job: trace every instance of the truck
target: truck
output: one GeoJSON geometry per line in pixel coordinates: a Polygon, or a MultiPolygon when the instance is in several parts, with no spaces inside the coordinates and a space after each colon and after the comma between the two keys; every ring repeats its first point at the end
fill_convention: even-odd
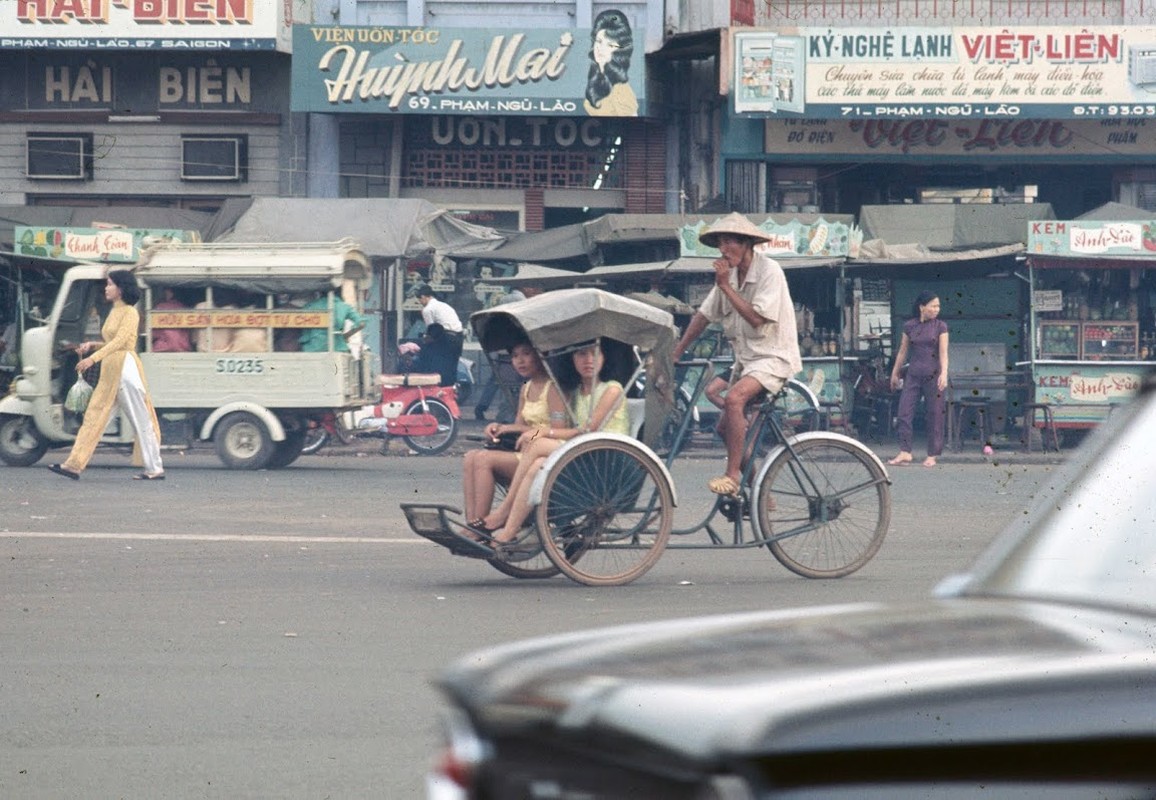
{"type": "MultiPolygon", "coordinates": [[[[341,301],[360,311],[372,278],[371,262],[355,241],[320,243],[228,243],[162,244],[146,249],[132,269],[142,290],[139,351],[164,442],[211,442],[221,462],[231,469],[282,469],[298,459],[310,430],[328,418],[379,401],[378,366],[370,351],[357,345],[357,331],[333,325],[341,301]],[[193,345],[185,352],[157,351],[153,334],[162,331],[185,331],[193,345]],[[155,308],[166,293],[181,299],[155,308]]],[[[33,466],[49,449],[71,446],[82,419],[64,407],[64,400],[76,377],[76,344],[99,338],[99,327],[109,309],[102,296],[109,264],[86,263],[67,269],[46,324],[26,330],[22,343],[20,371],[0,404],[0,460],[11,466],[33,466]]],[[[114,413],[100,443],[131,447],[134,435],[126,417],[114,413]]]]}

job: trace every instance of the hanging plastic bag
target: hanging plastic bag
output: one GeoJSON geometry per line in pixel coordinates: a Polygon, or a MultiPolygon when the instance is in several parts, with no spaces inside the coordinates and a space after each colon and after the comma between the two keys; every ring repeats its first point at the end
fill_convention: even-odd
{"type": "Polygon", "coordinates": [[[82,377],[78,376],[77,380],[69,390],[64,402],[64,407],[68,410],[78,414],[83,414],[86,410],[93,392],[93,387],[82,377]]]}

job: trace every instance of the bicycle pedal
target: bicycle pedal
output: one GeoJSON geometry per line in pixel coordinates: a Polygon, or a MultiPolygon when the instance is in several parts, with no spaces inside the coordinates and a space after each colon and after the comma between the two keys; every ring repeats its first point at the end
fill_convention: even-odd
{"type": "Polygon", "coordinates": [[[728,521],[733,522],[737,521],[739,517],[746,519],[750,519],[750,506],[749,501],[745,498],[740,499],[728,497],[722,500],[719,507],[720,512],[728,521]]]}

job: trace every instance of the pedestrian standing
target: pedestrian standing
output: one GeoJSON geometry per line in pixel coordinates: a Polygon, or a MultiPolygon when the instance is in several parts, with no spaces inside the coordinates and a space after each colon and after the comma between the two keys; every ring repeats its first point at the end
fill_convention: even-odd
{"type": "Polygon", "coordinates": [[[713,262],[715,284],[690,322],[674,350],[676,361],[712,322],[722,322],[724,332],[732,346],[735,358],[730,386],[725,395],[720,426],[727,448],[726,472],[708,483],[710,491],[736,497],[740,492],[743,449],[748,423],[745,413],[746,404],[762,391],[775,395],[790,378],[803,369],[798,344],[794,307],[783,270],[776,261],[755,250],[756,246],[770,241],[771,237],[740,214],[733,213],[719,220],[699,236],[701,242],[720,251],[720,257],[713,262]]]}
{"type": "Polygon", "coordinates": [[[900,345],[891,374],[890,383],[893,391],[902,387],[897,414],[898,422],[899,454],[887,462],[892,465],[904,465],[913,462],[913,424],[916,407],[921,396],[925,399],[928,456],[922,464],[926,467],[935,467],[944,445],[949,336],[947,324],[938,318],[941,304],[937,295],[929,290],[923,290],[913,303],[913,317],[905,322],[900,345]]]}
{"type": "Polygon", "coordinates": [[[141,297],[133,273],[127,270],[115,270],[108,273],[104,293],[105,299],[113,305],[101,329],[102,342],[89,341],[77,346],[76,353],[82,357],[76,368],[80,374],[99,363],[101,367],[100,377],[85,411],[83,422],[68,458],[63,464],[51,464],[49,470],[76,481],[87,465],[114,411],[122,410],[133,428],[145,470],[133,477],[142,480],[163,480],[165,476],[161,460],[159,424],[145,383],[143,366],[136,352],[140,317],[135,305],[141,297]]]}

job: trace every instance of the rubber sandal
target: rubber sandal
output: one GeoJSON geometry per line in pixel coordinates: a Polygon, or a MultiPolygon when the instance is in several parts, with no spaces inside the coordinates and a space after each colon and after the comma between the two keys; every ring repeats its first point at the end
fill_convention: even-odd
{"type": "Polygon", "coordinates": [[[708,483],[708,487],[711,492],[715,494],[737,497],[740,495],[740,488],[737,482],[729,476],[724,475],[711,479],[708,483]]]}
{"type": "Polygon", "coordinates": [[[904,458],[897,456],[886,462],[890,465],[895,466],[902,466],[909,465],[913,463],[913,458],[904,458]]]}
{"type": "Polygon", "coordinates": [[[165,474],[163,473],[152,475],[143,472],[133,476],[133,480],[156,481],[161,481],[165,480],[165,474]]]}
{"type": "Polygon", "coordinates": [[[68,478],[75,481],[78,481],[80,477],[79,473],[66,469],[60,464],[51,464],[47,467],[51,472],[68,478]]]}

